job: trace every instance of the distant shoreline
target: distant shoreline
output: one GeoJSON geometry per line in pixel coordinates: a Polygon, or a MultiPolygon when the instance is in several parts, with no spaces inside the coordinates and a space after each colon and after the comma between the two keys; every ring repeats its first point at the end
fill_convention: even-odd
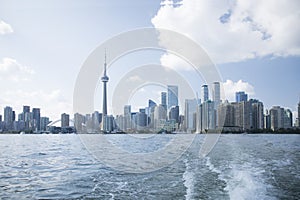
{"type": "MultiPolygon", "coordinates": [[[[229,133],[222,133],[220,134],[230,135],[243,135],[252,134],[261,135],[265,134],[276,135],[281,135],[296,134],[300,134],[300,129],[299,131],[291,132],[257,132],[241,133],[237,133],[233,132],[229,133]]],[[[22,134],[14,132],[1,132],[0,135],[70,135],[77,134],[77,133],[47,133],[49,134],[43,133],[26,133],[22,134]]],[[[185,133],[167,134],[167,135],[186,134],[197,134],[201,135],[210,134],[218,134],[220,133],[213,132],[215,133],[209,132],[211,133],[185,133]]],[[[126,134],[137,134],[135,135],[144,134],[158,134],[156,133],[125,133],[126,134]]],[[[124,133],[111,133],[112,134],[102,134],[104,135],[124,135],[124,133]]],[[[99,133],[79,133],[78,134],[89,135],[94,135],[99,133]]],[[[161,135],[160,133],[159,135],[161,135]]],[[[103,133],[100,133],[101,134],[103,133]]]]}

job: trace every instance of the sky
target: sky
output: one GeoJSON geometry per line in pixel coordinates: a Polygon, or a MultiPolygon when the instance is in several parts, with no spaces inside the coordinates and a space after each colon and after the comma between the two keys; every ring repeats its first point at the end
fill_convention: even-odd
{"type": "MultiPolygon", "coordinates": [[[[296,108],[300,98],[300,26],[298,26],[300,18],[300,2],[296,0],[266,0],[262,2],[257,0],[212,0],[208,1],[200,0],[167,1],[153,0],[132,0],[128,1],[106,0],[87,0],[83,1],[75,0],[46,0],[42,1],[34,0],[19,1],[13,0],[0,0],[0,113],[3,113],[4,106],[12,106],[16,113],[21,113],[23,105],[41,108],[41,116],[48,116],[53,120],[59,119],[61,112],[73,114],[73,93],[77,77],[82,65],[93,50],[105,41],[116,35],[138,28],[149,27],[169,29],[183,34],[199,44],[206,52],[216,66],[223,80],[226,97],[229,101],[234,101],[234,92],[244,90],[250,97],[262,100],[266,109],[278,105],[291,109],[296,115],[296,108]]],[[[191,74],[190,68],[177,57],[165,52],[146,51],[131,54],[123,57],[112,65],[123,66],[122,70],[107,71],[110,78],[108,89],[116,85],[118,81],[126,72],[127,67],[141,65],[147,63],[156,63],[173,68],[182,74],[191,74]]],[[[147,104],[145,99],[152,98],[159,103],[159,92],[149,93],[148,96],[142,95],[144,99],[133,95],[136,99],[129,102],[136,102],[134,109],[147,104]]],[[[99,102],[94,108],[101,111],[101,81],[95,92],[95,102],[99,102]]],[[[200,94],[201,83],[193,88],[200,94]]],[[[108,102],[113,97],[109,93],[108,102]]]]}

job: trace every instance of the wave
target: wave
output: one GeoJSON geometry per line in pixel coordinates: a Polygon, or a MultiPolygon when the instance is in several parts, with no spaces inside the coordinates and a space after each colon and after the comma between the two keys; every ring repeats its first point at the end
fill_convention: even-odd
{"type": "Polygon", "coordinates": [[[229,161],[228,165],[225,164],[225,160],[220,166],[217,167],[213,164],[210,157],[206,157],[206,164],[210,171],[218,174],[218,178],[226,183],[226,187],[224,189],[232,200],[261,199],[272,199],[266,195],[268,187],[271,187],[265,183],[263,175],[264,170],[256,166],[252,163],[247,162],[243,163],[238,163],[234,161],[229,161]]]}
{"type": "Polygon", "coordinates": [[[193,199],[194,187],[194,177],[195,175],[191,168],[191,167],[187,159],[184,160],[185,166],[185,170],[183,174],[183,179],[184,185],[186,188],[186,193],[185,197],[187,200],[192,199],[193,199]]]}

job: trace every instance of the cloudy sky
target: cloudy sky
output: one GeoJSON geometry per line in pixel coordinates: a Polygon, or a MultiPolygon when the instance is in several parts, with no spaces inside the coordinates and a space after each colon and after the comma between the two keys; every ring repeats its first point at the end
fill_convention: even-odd
{"type": "MultiPolygon", "coordinates": [[[[300,97],[300,25],[300,2],[296,0],[266,0],[262,1],[228,0],[221,1],[213,0],[208,1],[200,0],[167,1],[153,0],[132,0],[128,1],[106,0],[65,1],[53,0],[46,0],[42,1],[34,0],[19,1],[13,0],[0,0],[0,78],[1,82],[0,113],[3,113],[3,108],[8,105],[13,107],[17,113],[21,112],[23,104],[33,107],[40,107],[43,116],[49,116],[53,120],[58,118],[62,112],[72,113],[73,92],[76,79],[82,65],[92,51],[99,45],[113,36],[123,32],[142,27],[166,28],[183,34],[195,41],[205,50],[218,69],[223,80],[227,99],[234,101],[234,92],[242,90],[247,92],[251,98],[256,98],[264,102],[265,107],[269,108],[274,105],[280,105],[295,111],[300,97]]],[[[170,66],[183,73],[189,73],[188,67],[177,57],[171,54],[154,53],[144,52],[144,54],[136,54],[123,59],[119,65],[134,65],[152,62],[156,62],[166,66],[170,66]]],[[[113,86],[113,80],[122,76],[123,70],[109,76],[113,86]]],[[[95,105],[95,109],[101,109],[101,100],[99,105],[95,105]]],[[[95,94],[96,98],[101,99],[101,95],[95,94]]],[[[141,106],[147,102],[139,102],[141,106]]],[[[153,96],[155,100],[159,97],[153,96]]]]}

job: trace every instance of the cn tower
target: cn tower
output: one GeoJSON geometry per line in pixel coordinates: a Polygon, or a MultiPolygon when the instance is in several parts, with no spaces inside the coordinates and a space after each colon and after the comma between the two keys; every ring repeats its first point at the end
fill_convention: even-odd
{"type": "Polygon", "coordinates": [[[103,104],[102,119],[102,124],[104,123],[104,119],[107,114],[107,83],[109,80],[109,78],[106,73],[106,69],[107,65],[106,60],[106,51],[105,53],[104,69],[104,73],[101,79],[101,80],[103,83],[103,104]]]}

